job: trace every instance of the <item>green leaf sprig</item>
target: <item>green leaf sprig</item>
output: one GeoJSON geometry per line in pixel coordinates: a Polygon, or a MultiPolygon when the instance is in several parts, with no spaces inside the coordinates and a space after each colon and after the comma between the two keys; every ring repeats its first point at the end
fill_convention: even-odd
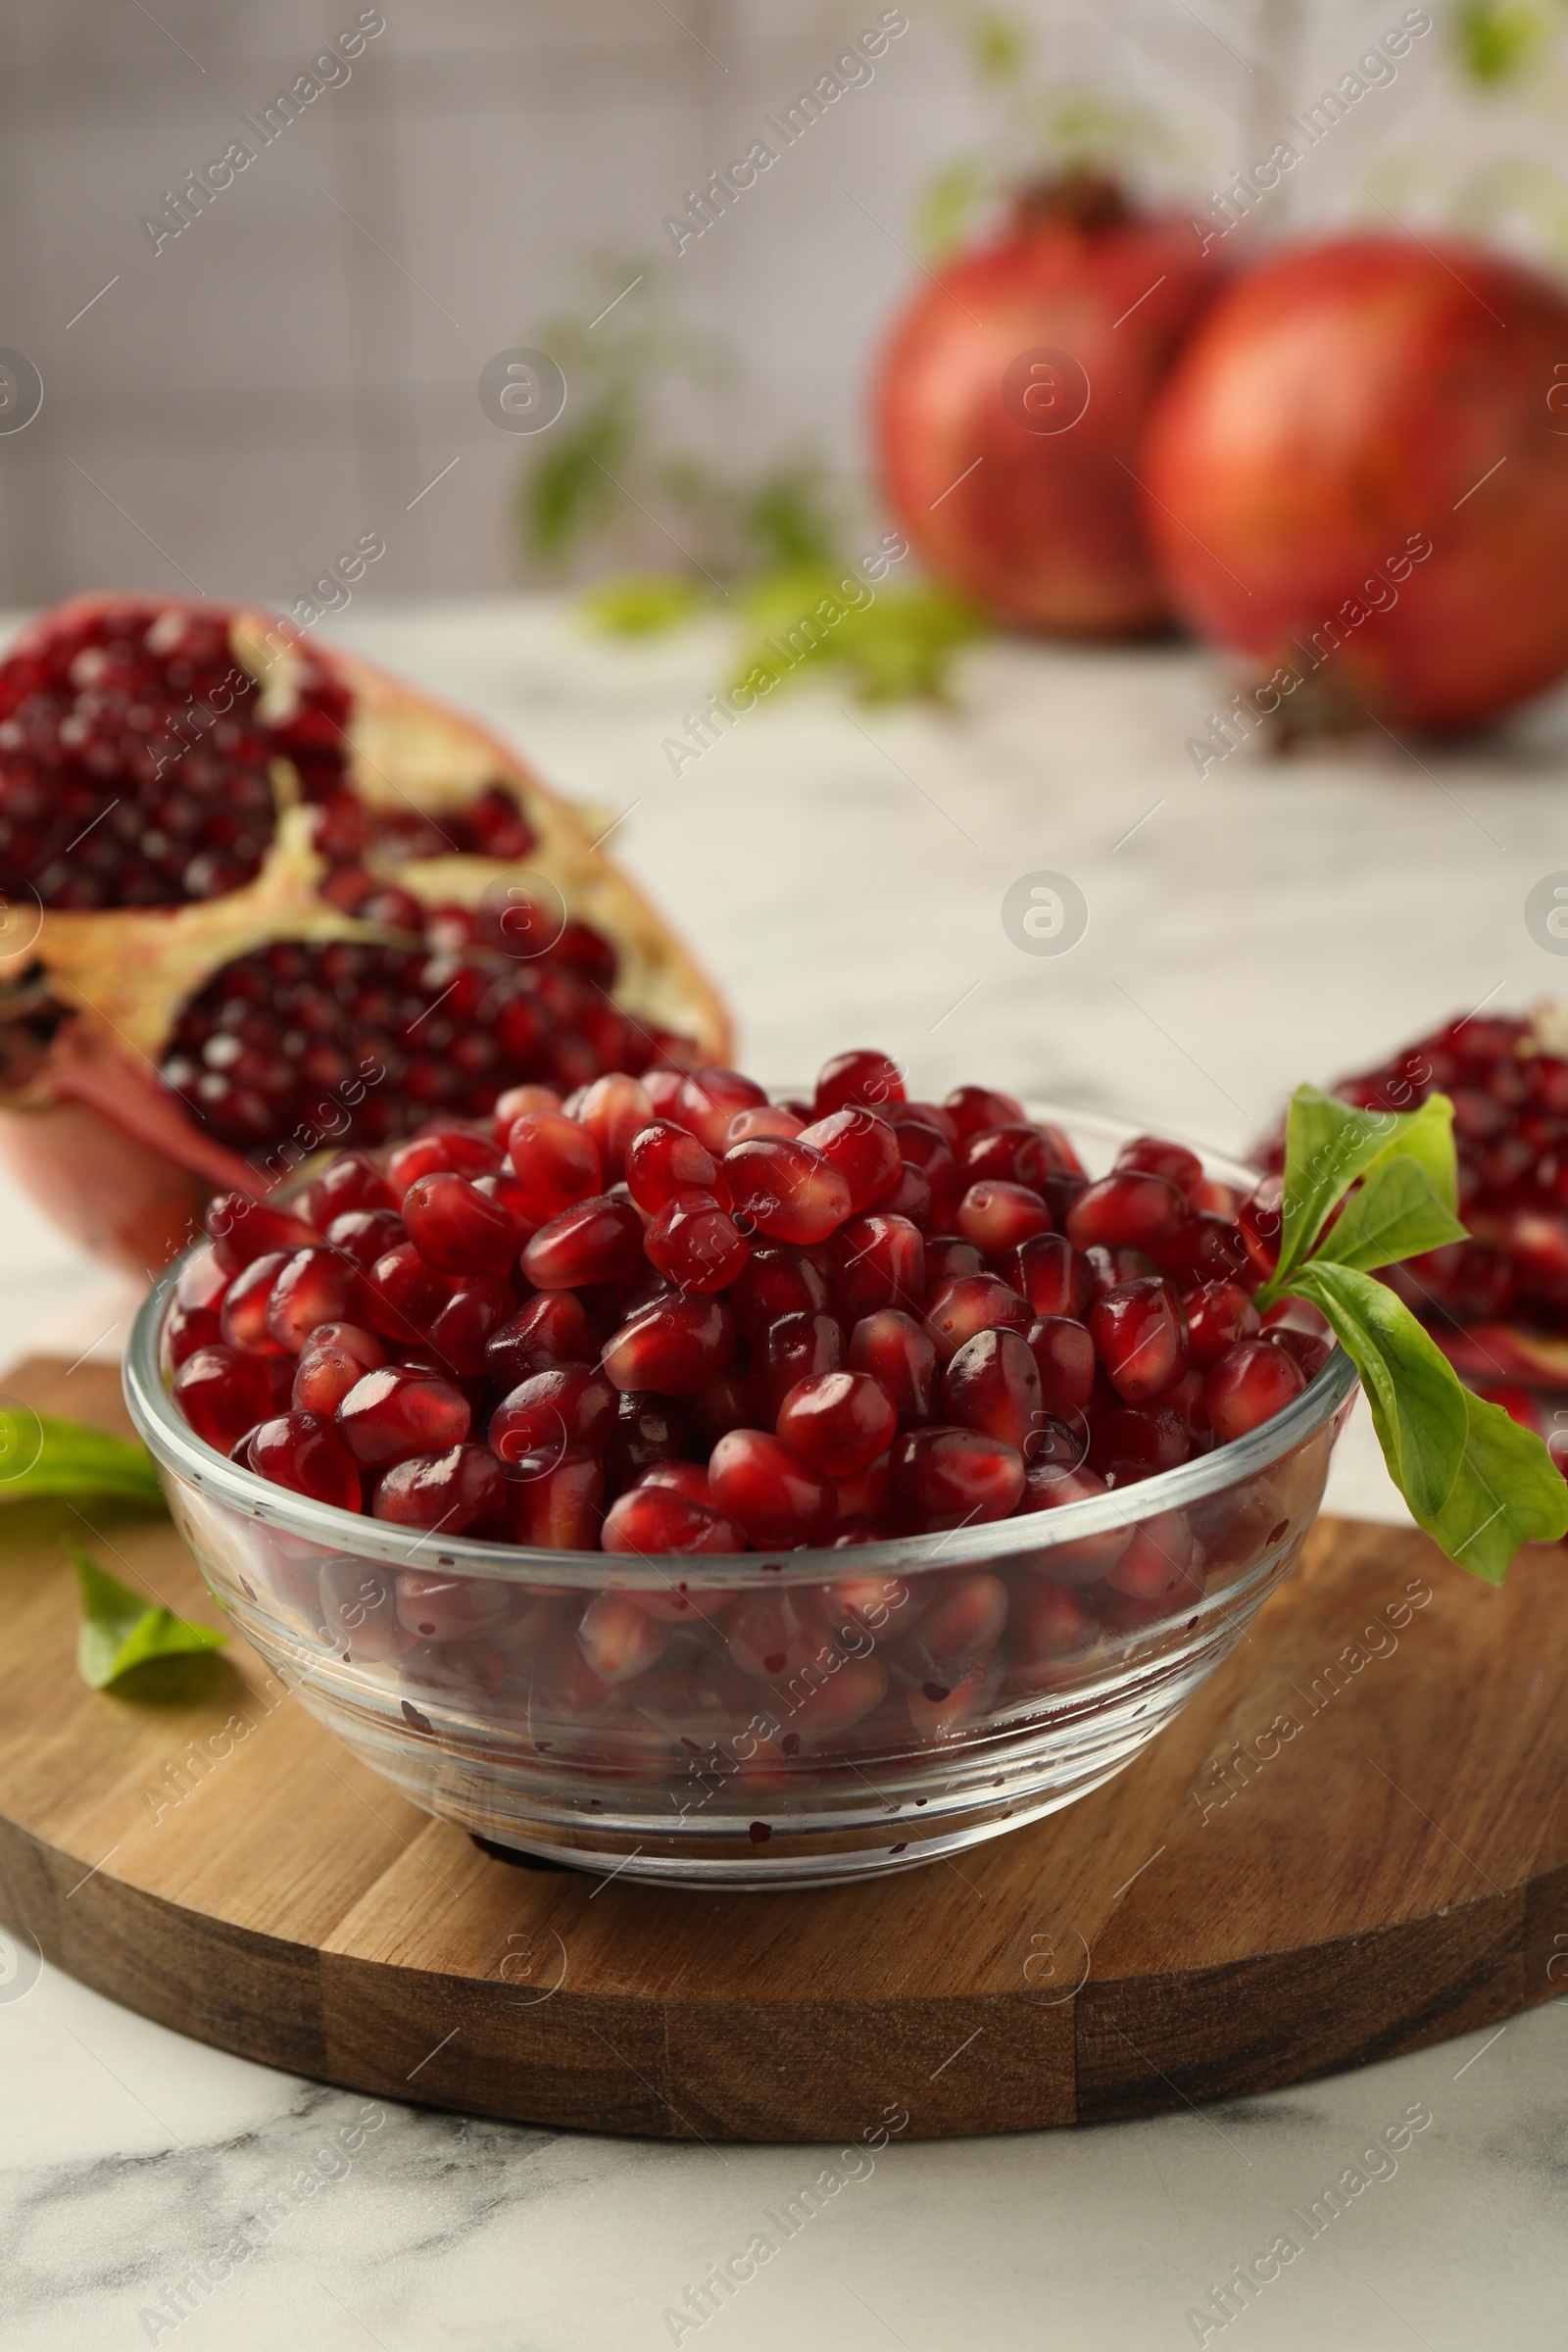
{"type": "Polygon", "coordinates": [[[84,1680],[95,1689],[104,1689],[151,1661],[209,1652],[225,1644],[229,1637],[220,1631],[180,1618],[166,1606],[151,1603],[109,1574],[76,1545],[68,1544],[81,1590],[83,1615],[78,1633],[77,1663],[84,1680]]]}
{"type": "Polygon", "coordinates": [[[1260,1310],[1292,1296],[1317,1306],[1359,1372],[1386,1461],[1416,1521],[1456,1563],[1496,1584],[1523,1543],[1558,1541],[1568,1530],[1568,1486],[1542,1440],[1467,1390],[1424,1327],[1387,1285],[1374,1279],[1376,1270],[1468,1237],[1459,1218],[1451,1102],[1438,1094],[1409,1114],[1357,1109],[1305,1085],[1293,1095],[1288,1120],[1278,1265],[1255,1298],[1260,1310]]]}
{"type": "Polygon", "coordinates": [[[76,1421],[32,1413],[31,1407],[12,1405],[0,1409],[0,1504],[46,1497],[70,1500],[95,1496],[135,1503],[159,1510],[168,1508],[154,1464],[144,1446],[76,1421]]]}

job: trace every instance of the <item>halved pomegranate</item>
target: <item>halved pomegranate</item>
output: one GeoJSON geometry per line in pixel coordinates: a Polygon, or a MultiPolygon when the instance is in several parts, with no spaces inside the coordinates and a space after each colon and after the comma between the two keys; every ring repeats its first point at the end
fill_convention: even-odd
{"type": "Polygon", "coordinates": [[[536,1081],[566,1094],[604,1073],[724,1059],[730,1033],[720,999],[656,912],[595,844],[583,817],[480,727],[360,662],[258,612],[185,601],[93,595],[55,608],[23,632],[0,670],[0,1143],[40,1203],[94,1252],[145,1273],[189,1239],[215,1187],[260,1196],[318,1147],[394,1141],[439,1116],[482,1116],[509,1088],[536,1081]]]}

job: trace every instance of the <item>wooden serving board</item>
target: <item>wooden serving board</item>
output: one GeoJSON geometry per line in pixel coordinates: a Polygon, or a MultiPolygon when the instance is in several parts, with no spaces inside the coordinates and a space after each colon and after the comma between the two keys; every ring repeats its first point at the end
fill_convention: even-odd
{"type": "MultiPolygon", "coordinates": [[[[0,1916],[74,1976],[146,2015],[243,2056],[380,2095],[517,2119],[679,2138],[816,2141],[863,2132],[901,2108],[914,2135],[959,2134],[1119,2117],[1284,2084],[1455,2035],[1553,1996],[1568,1979],[1568,1564],[1558,1550],[1521,1557],[1500,1592],[1460,1574],[1416,1534],[1327,1520],[1241,1646],[1171,1727],[1117,1780],[1054,1817],[922,1869],[867,1885],[771,1894],[673,1891],[494,1857],[458,1829],[423,1816],[318,1728],[239,1640],[177,1700],[93,1693],[74,1666],[76,1599],[60,1536],[80,1540],[112,1571],[209,1622],[216,1612],[176,1536],[151,1515],[30,1503],[0,1512],[0,1916]]],[[[30,1363],[5,1385],[37,1407],[126,1428],[113,1370],[30,1363]]]]}

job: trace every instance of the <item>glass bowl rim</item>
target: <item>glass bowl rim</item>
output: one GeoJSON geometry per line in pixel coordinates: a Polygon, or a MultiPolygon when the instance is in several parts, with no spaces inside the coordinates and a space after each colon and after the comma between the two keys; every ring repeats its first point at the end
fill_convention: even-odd
{"type": "MultiPolygon", "coordinates": [[[[879,1575],[909,1575],[1004,1559],[1021,1550],[1044,1551],[1192,1505],[1262,1472],[1330,1422],[1354,1392],[1358,1375],[1339,1344],[1298,1398],[1244,1437],[1140,1482],[1080,1501],[939,1534],[897,1536],[879,1544],[760,1552],[652,1555],[500,1545],[462,1537],[435,1538],[435,1534],[347,1511],[266,1481],[202,1442],[174,1407],[159,1367],[163,1322],[183,1267],[207,1244],[204,1236],[173,1261],[142,1299],[129,1337],[123,1367],[123,1393],[133,1422],[160,1468],[249,1518],[335,1553],[350,1553],[404,1569],[422,1567],[508,1581],[594,1590],[669,1585],[712,1591],[794,1583],[836,1583],[879,1575]]],[[[1118,1114],[1029,1100],[1028,1115],[1083,1132],[1096,1128],[1121,1141],[1149,1130],[1118,1114]]],[[[1255,1183],[1259,1171],[1202,1145],[1193,1145],[1222,1181],[1255,1183]]]]}

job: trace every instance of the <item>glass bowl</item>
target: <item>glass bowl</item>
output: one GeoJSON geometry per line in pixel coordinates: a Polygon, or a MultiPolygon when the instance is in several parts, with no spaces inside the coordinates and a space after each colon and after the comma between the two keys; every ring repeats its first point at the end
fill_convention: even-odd
{"type": "MultiPolygon", "coordinates": [[[[158,1465],[172,1514],[219,1603],[303,1705],[416,1804],[489,1841],[588,1869],[666,1882],[753,1888],[855,1879],[912,1867],[1045,1815],[1095,1788],[1129,1762],[1213,1671],[1295,1562],[1319,1507],[1333,1443],[1355,1391],[1354,1367],[1338,1348],[1298,1398],[1246,1438],[1139,1483],[1054,1509],[952,1532],[839,1549],[660,1558],[526,1548],[445,1538],[344,1512],[262,1480],[199,1441],[172,1403],[160,1370],[159,1338],[180,1269],[174,1265],[143,1301],[126,1356],[126,1402],[158,1465]],[[625,1635],[626,1677],[607,1685],[588,1669],[574,1631],[588,1608],[625,1635]]],[[[1103,1115],[1030,1106],[1067,1131],[1092,1175],[1139,1129],[1103,1115]]],[[[1250,1190],[1255,1172],[1203,1152],[1208,1174],[1250,1190]]]]}

